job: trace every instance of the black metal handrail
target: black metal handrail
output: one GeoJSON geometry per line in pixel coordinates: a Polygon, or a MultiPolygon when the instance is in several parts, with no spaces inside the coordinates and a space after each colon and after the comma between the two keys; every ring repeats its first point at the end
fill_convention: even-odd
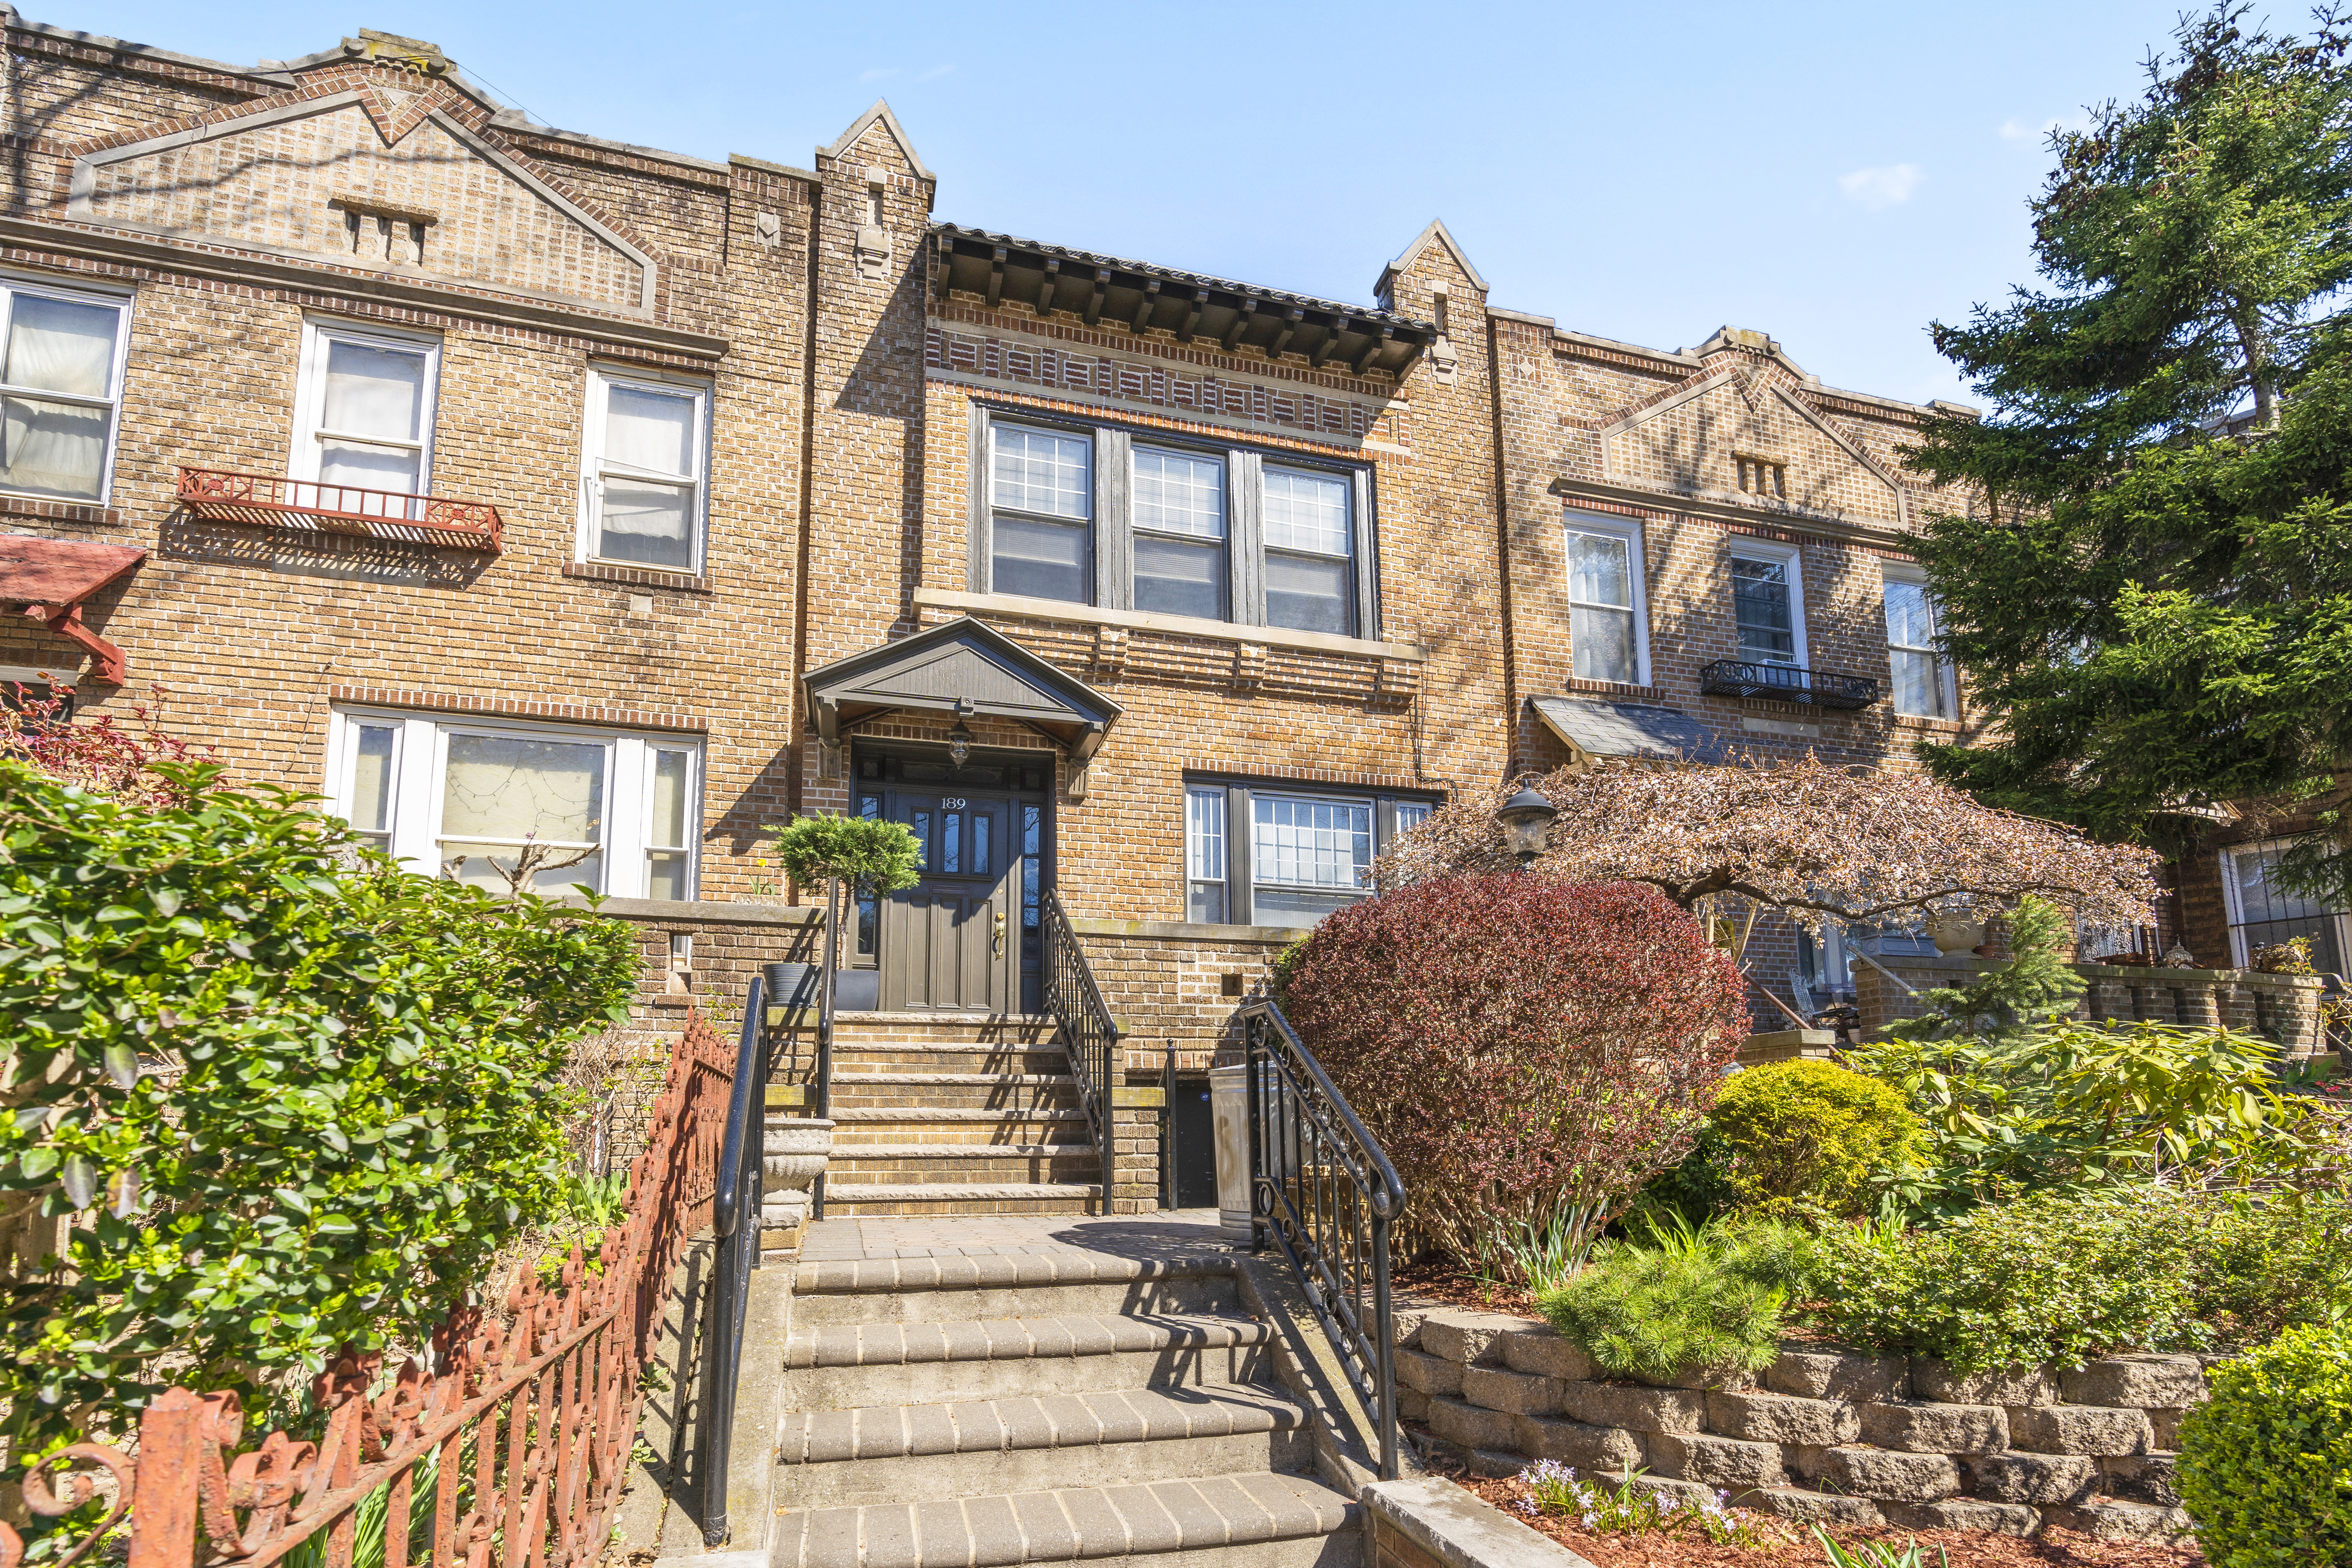
{"type": "Polygon", "coordinates": [[[1381,1479],[1398,1477],[1393,1319],[1390,1279],[1390,1236],[1406,1204],[1404,1188],[1384,1152],[1272,1000],[1260,999],[1241,1009],[1246,1072],[1252,1205],[1261,1247],[1269,1236],[1286,1258],[1352,1385],[1377,1424],[1381,1479]]]}
{"type": "Polygon", "coordinates": [[[757,1129],[763,1125],[764,1087],[768,1076],[762,1018],[762,978],[755,973],[747,991],[734,1077],[715,1180],[712,1225],[715,1254],[711,1289],[705,1318],[701,1526],[706,1544],[716,1546],[728,1539],[727,1492],[730,1437],[749,1297],[748,1272],[760,1268],[759,1232],[762,1169],[757,1129]]]}
{"type": "Polygon", "coordinates": [[[1114,1184],[1112,1091],[1121,1030],[1103,997],[1057,893],[1048,889],[1042,900],[1045,1003],[1056,1026],[1056,1037],[1065,1048],[1096,1145],[1106,1213],[1114,1184]]]}
{"type": "Polygon", "coordinates": [[[1766,699],[1835,710],[1853,710],[1867,707],[1880,700],[1879,681],[1874,679],[1767,661],[1724,658],[1706,663],[1701,669],[1701,689],[1704,693],[1746,699],[1766,699]]]}

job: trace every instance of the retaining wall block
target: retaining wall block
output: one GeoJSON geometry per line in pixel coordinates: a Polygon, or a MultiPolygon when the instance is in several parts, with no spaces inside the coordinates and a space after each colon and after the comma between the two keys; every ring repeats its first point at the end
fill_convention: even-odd
{"type": "Polygon", "coordinates": [[[1392,1325],[1395,1346],[1399,1349],[1418,1349],[1420,1329],[1432,1308],[1398,1305],[1392,1308],[1392,1325]]]}
{"type": "Polygon", "coordinates": [[[1918,1453],[1937,1453],[1958,1456],[1999,1453],[2010,1447],[2006,1414],[2001,1406],[1926,1403],[1878,1403],[1857,1405],[1861,1440],[1882,1447],[1918,1453]]]}
{"type": "Polygon", "coordinates": [[[1538,1325],[1509,1332],[1502,1338],[1502,1352],[1506,1363],[1514,1371],[1572,1382],[1595,1381],[1601,1375],[1591,1359],[1579,1346],[1547,1325],[1538,1325]]]}
{"type": "Polygon", "coordinates": [[[1620,1427],[1533,1416],[1521,1416],[1516,1420],[1517,1447],[1531,1458],[1554,1459],[1582,1471],[1620,1473],[1649,1465],[1649,1446],[1666,1440],[1661,1436],[1640,1434],[1620,1427]]]}
{"type": "Polygon", "coordinates": [[[1905,1358],[1874,1356],[1861,1352],[1805,1347],[1783,1347],[1776,1361],[1762,1373],[1763,1386],[1774,1392],[1801,1397],[1853,1401],[1889,1401],[1906,1398],[1909,1391],[1909,1363],[1905,1358]]]}
{"type": "Polygon", "coordinates": [[[1433,1437],[1430,1447],[1433,1457],[1485,1477],[1502,1479],[1515,1478],[1524,1469],[1526,1463],[1524,1457],[1513,1452],[1475,1447],[1441,1437],[1433,1437]]]}
{"type": "Polygon", "coordinates": [[[2021,1537],[2033,1535],[2042,1524],[2042,1514],[2031,1506],[1958,1497],[1924,1503],[1885,1501],[1878,1505],[1887,1523],[1905,1530],[1967,1530],[2021,1537]]]}
{"type": "Polygon", "coordinates": [[[1717,1391],[1706,1394],[1706,1428],[1719,1435],[1751,1441],[1827,1447],[1853,1441],[1860,1432],[1854,1405],[1843,1401],[1811,1399],[1773,1394],[1717,1391]]]}
{"type": "Polygon", "coordinates": [[[2178,1451],[2179,1425],[2186,1410],[2151,1408],[2146,1412],[2150,1424],[2151,1436],[2150,1447],[2152,1451],[2178,1451]]]}
{"type": "Polygon", "coordinates": [[[1632,1478],[1632,1484],[1643,1492],[1662,1496],[1667,1507],[1696,1505],[1702,1506],[1716,1501],[1716,1489],[1706,1484],[1654,1475],[1642,1475],[1632,1478]]]}
{"type": "Polygon", "coordinates": [[[2170,1452],[2154,1452],[2144,1455],[2108,1457],[2096,1461],[2105,1481],[2104,1490],[2114,1498],[2164,1507],[2178,1507],[2180,1503],[2176,1468],[2177,1455],[2170,1452]]]}
{"type": "Polygon", "coordinates": [[[1958,1467],[1949,1455],[1906,1453],[1856,1445],[1832,1447],[1791,1446],[1790,1467],[1817,1484],[1839,1493],[1883,1500],[1924,1502],[1938,1500],[1955,1495],[1962,1489],[1958,1467]]]}
{"type": "Polygon", "coordinates": [[[1885,1521],[1878,1504],[1866,1498],[1818,1492],[1793,1487],[1758,1489],[1735,1499],[1735,1505],[1754,1508],[1790,1521],[1829,1527],[1874,1526],[1885,1521]]]}
{"type": "Polygon", "coordinates": [[[2004,1406],[2040,1405],[2058,1403],[2056,1381],[2047,1367],[1962,1373],[1952,1372],[1942,1360],[1915,1356],[1909,1360],[1913,1398],[1934,1403],[1997,1405],[2004,1406]]]}
{"type": "Polygon", "coordinates": [[[1595,1426],[1617,1426],[1642,1433],[1690,1433],[1701,1430],[1706,1412],[1707,1396],[1695,1391],[1588,1382],[1562,1384],[1559,1407],[1570,1419],[1595,1426]]]}
{"type": "Polygon", "coordinates": [[[1464,1367],[1456,1361],[1416,1351],[1399,1350],[1394,1356],[1395,1376],[1400,1384],[1426,1395],[1457,1395],[1461,1393],[1464,1367]]]}
{"type": "Polygon", "coordinates": [[[2129,1354],[2107,1358],[2060,1373],[2059,1384],[2066,1404],[2137,1408],[2181,1408],[2200,1403],[2207,1396],[2202,1364],[2196,1356],[2168,1354],[2129,1354]]]}
{"type": "Polygon", "coordinates": [[[1431,1397],[1425,1422],[1439,1437],[1474,1448],[1506,1449],[1517,1441],[1514,1416],[1507,1414],[1442,1397],[1431,1397]]]}
{"type": "Polygon", "coordinates": [[[1467,1403],[1516,1415],[1548,1415],[1557,1414],[1560,1407],[1561,1380],[1474,1364],[1461,1369],[1461,1398],[1467,1403]]]}
{"type": "Polygon", "coordinates": [[[1425,1423],[1430,1403],[1430,1395],[1409,1387],[1400,1386],[1396,1392],[1397,1407],[1400,1417],[1409,1422],[1425,1423]]]}
{"type": "Polygon", "coordinates": [[[1419,1339],[1421,1351],[1465,1364],[1478,1363],[1498,1364],[1502,1359],[1499,1342],[1503,1336],[1535,1326],[1532,1321],[1513,1316],[1448,1309],[1430,1312],[1422,1321],[1419,1339]]]}
{"type": "Polygon", "coordinates": [[[2080,1531],[2105,1541],[2155,1542],[2185,1542],[2193,1532],[2193,1523],[2184,1510],[2109,1499],[2096,1499],[2079,1506],[2047,1510],[2044,1517],[2050,1524],[2080,1531]]]}
{"type": "Polygon", "coordinates": [[[2086,1500],[2096,1493],[2101,1479],[2096,1461],[2087,1458],[2011,1451],[2000,1454],[1969,1457],[1962,1461],[1969,1479],[1969,1489],[1980,1498],[2010,1503],[2060,1507],[2086,1500]]]}
{"type": "Polygon", "coordinates": [[[1660,1474],[1718,1488],[1746,1488],[1780,1485],[1786,1481],[1782,1450],[1779,1444],[1752,1442],[1699,1434],[1681,1435],[1660,1434],[1648,1443],[1652,1468],[1660,1474]]]}
{"type": "Polygon", "coordinates": [[[2143,1454],[2153,1447],[2150,1425],[2144,1410],[2074,1405],[2052,1405],[2030,1407],[2013,1407],[2009,1410],[2011,1438],[2013,1448],[2036,1452],[2095,1457],[2143,1454]]]}

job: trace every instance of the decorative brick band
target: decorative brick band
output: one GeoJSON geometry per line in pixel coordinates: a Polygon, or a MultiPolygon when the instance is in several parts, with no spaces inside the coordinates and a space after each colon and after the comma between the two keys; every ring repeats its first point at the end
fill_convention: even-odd
{"type": "Polygon", "coordinates": [[[330,689],[331,702],[588,724],[627,729],[707,732],[709,720],[692,715],[612,708],[580,702],[514,700],[339,683],[330,689]]]}
{"type": "Polygon", "coordinates": [[[121,509],[37,499],[26,496],[0,493],[0,514],[36,518],[47,521],[118,527],[122,523],[121,509]]]}

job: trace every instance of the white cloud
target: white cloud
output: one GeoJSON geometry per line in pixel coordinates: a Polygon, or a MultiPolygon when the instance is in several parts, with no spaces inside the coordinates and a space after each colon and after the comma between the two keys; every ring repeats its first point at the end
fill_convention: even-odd
{"type": "Polygon", "coordinates": [[[1837,183],[1843,195],[1874,212],[1906,201],[1926,177],[1920,166],[1908,163],[1887,166],[1864,168],[1839,176],[1837,183]]]}
{"type": "Polygon", "coordinates": [[[862,83],[869,83],[883,80],[898,74],[898,68],[874,68],[862,71],[857,79],[862,83]]]}
{"type": "Polygon", "coordinates": [[[949,74],[958,68],[950,63],[939,66],[919,74],[914,80],[920,82],[925,82],[936,79],[949,74]]]}

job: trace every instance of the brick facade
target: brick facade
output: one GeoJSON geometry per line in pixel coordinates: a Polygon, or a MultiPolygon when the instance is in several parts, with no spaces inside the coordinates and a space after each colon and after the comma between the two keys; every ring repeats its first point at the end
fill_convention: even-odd
{"type": "MultiPolygon", "coordinates": [[[[140,569],[84,607],[89,625],[129,653],[130,685],[79,684],[83,712],[123,710],[160,683],[169,726],[217,750],[236,773],[347,797],[328,766],[338,710],[523,723],[697,748],[700,800],[689,900],[626,906],[648,931],[648,1018],[669,999],[668,932],[703,928],[688,985],[721,1017],[754,959],[786,956],[804,928],[715,911],[796,899],[760,860],[762,826],[851,804],[846,778],[808,724],[802,677],[841,658],[971,614],[1122,707],[1081,782],[1066,752],[1034,728],[983,713],[979,744],[1051,752],[1056,883],[1134,1039],[1133,1071],[1202,1067],[1285,934],[1186,921],[1184,784],[1206,776],[1435,799],[1568,760],[1530,699],[1566,696],[1671,706],[1758,752],[1906,767],[1914,741],[1966,733],[1958,722],[1702,696],[1699,668],[1736,652],[1727,552],[1742,537],[1793,550],[1812,666],[1889,681],[1880,583],[1927,493],[1899,469],[1897,451],[1921,409],[1822,385],[1761,333],[1726,329],[1690,352],[1620,345],[1489,304],[1487,282],[1435,225],[1382,273],[1364,316],[1426,349],[1391,374],[1377,340],[1351,363],[1309,332],[1299,349],[1194,334],[1181,312],[1114,320],[1072,286],[1038,309],[944,283],[932,173],[880,105],[803,169],[739,155],[722,164],[535,126],[491,100],[427,46],[371,34],[303,60],[240,68],[10,19],[12,181],[0,226],[0,285],[110,290],[130,311],[117,427],[102,495],[0,494],[0,529],[146,549],[140,569]],[[1360,468],[1371,593],[1349,637],[1137,612],[1119,577],[1090,605],[992,595],[975,526],[981,420],[1027,416],[1360,468]],[[438,344],[430,493],[498,506],[505,531],[498,553],[198,515],[174,499],[181,467],[285,476],[295,458],[306,325],[404,330],[438,344]],[[677,569],[599,558],[582,542],[593,376],[708,389],[699,553],[677,569]],[[1647,681],[1612,686],[1573,668],[1562,520],[1571,510],[1640,523],[1647,681]]],[[[16,616],[0,632],[0,666],[58,668],[76,649],[16,616]]],[[[899,711],[853,725],[848,745],[943,739],[945,718],[899,711]]]]}

